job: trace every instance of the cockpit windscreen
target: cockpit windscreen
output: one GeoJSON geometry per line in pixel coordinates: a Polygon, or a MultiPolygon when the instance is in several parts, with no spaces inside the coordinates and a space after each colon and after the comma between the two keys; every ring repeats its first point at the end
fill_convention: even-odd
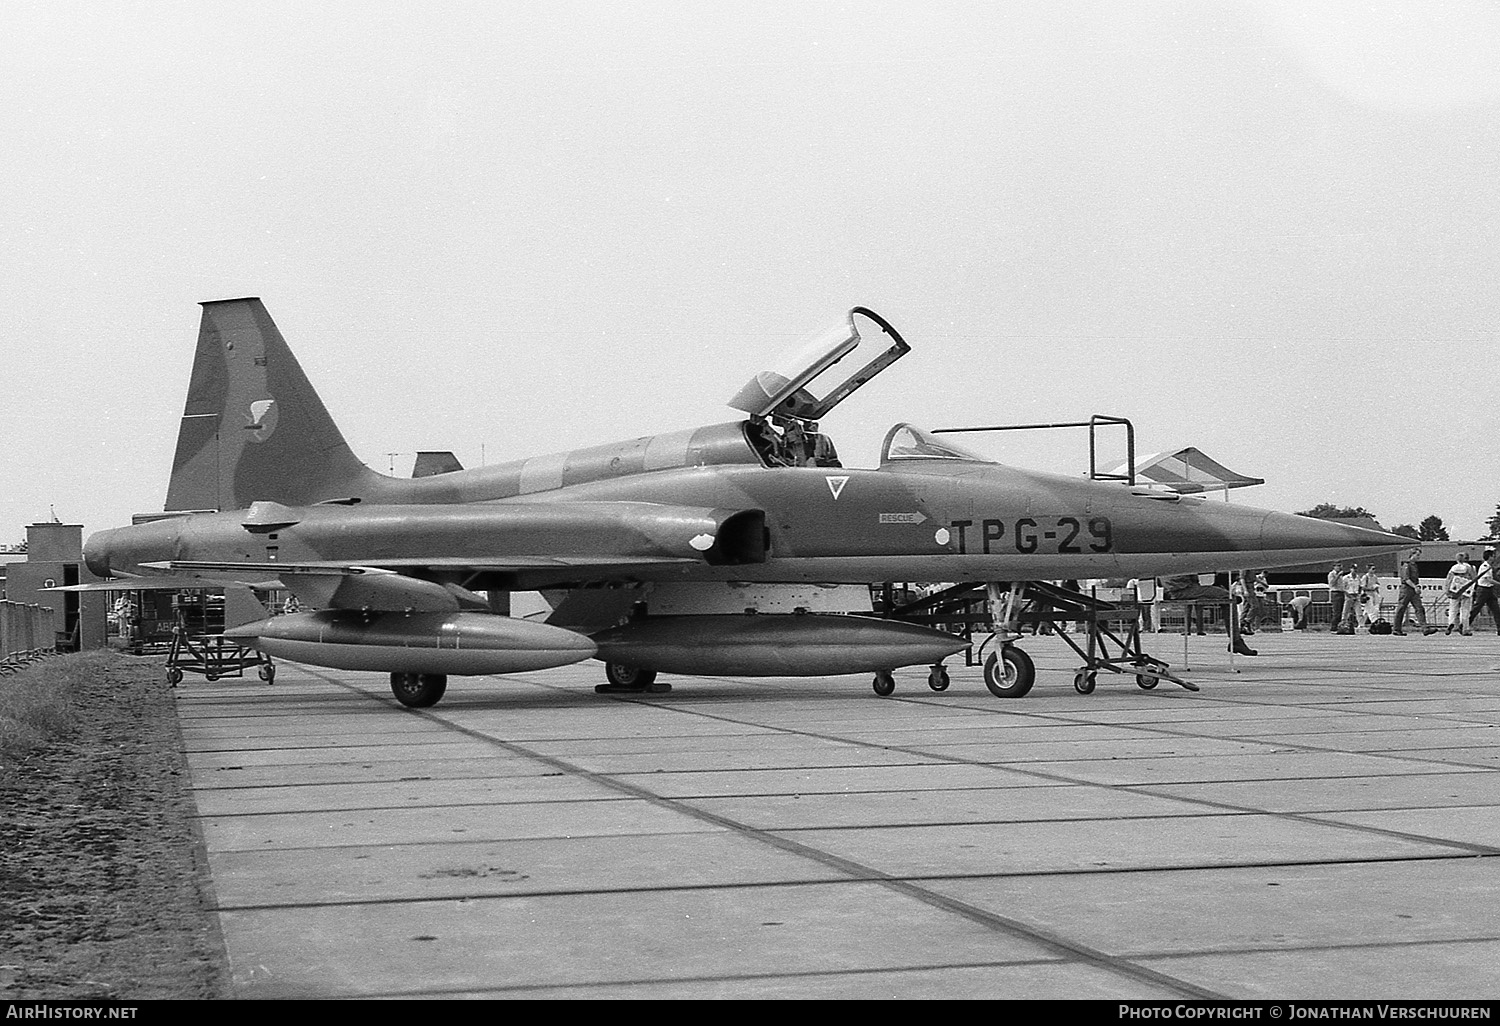
{"type": "Polygon", "coordinates": [[[895,425],[886,435],[881,452],[881,462],[946,460],[987,463],[996,462],[945,439],[941,439],[929,432],[906,423],[895,425]]]}

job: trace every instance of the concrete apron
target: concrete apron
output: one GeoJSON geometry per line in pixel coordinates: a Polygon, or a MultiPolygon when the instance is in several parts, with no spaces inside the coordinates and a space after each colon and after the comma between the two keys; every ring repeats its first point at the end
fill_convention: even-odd
{"type": "MultiPolygon", "coordinates": [[[[176,694],[237,997],[488,997],[1485,998],[1500,992],[1500,639],[1257,634],[1259,657],[1229,660],[1222,639],[1191,639],[1196,693],[1102,673],[1092,696],[1073,691],[1074,656],[1054,638],[1027,639],[1039,682],[1024,700],[991,697],[978,669],[950,663],[952,687],[934,694],[921,667],[898,672],[895,696],[878,699],[864,676],[798,680],[673,677],[669,695],[595,696],[602,669],[596,662],[505,678],[454,678],[441,705],[420,713],[397,707],[381,675],[280,665],[275,683],[188,680],[176,694]]],[[[1174,662],[1181,637],[1162,635],[1158,654],[1174,662]]]]}

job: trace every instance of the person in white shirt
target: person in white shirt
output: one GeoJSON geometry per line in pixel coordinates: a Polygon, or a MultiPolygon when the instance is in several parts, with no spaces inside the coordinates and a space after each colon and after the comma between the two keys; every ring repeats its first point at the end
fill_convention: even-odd
{"type": "Polygon", "coordinates": [[[1484,559],[1479,568],[1473,593],[1471,609],[1467,619],[1468,632],[1472,632],[1475,620],[1481,612],[1488,610],[1496,625],[1497,633],[1500,633],[1500,601],[1497,601],[1497,558],[1495,549],[1485,549],[1484,559]]]}
{"type": "Polygon", "coordinates": [[[1337,629],[1345,633],[1354,633],[1359,621],[1360,595],[1360,577],[1357,566],[1351,566],[1347,574],[1343,575],[1340,582],[1344,597],[1344,618],[1343,625],[1337,629]]]}
{"type": "Polygon", "coordinates": [[[1359,578],[1360,592],[1359,612],[1361,621],[1365,625],[1373,624],[1379,618],[1381,585],[1374,565],[1370,564],[1359,578]]]}
{"type": "Polygon", "coordinates": [[[1450,635],[1456,626],[1464,636],[1471,633],[1467,621],[1472,599],[1472,588],[1475,582],[1475,575],[1466,554],[1460,553],[1457,561],[1450,569],[1445,579],[1445,591],[1448,598],[1448,625],[1446,633],[1450,635]]]}
{"type": "Polygon", "coordinates": [[[1331,614],[1331,629],[1337,633],[1342,623],[1344,615],[1344,594],[1343,590],[1344,574],[1341,564],[1335,563],[1327,576],[1327,582],[1330,590],[1331,614]]]}

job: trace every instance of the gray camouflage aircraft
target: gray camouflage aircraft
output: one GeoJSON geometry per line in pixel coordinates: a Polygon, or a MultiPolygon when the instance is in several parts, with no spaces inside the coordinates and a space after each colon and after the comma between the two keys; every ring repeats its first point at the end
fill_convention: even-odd
{"type": "MultiPolygon", "coordinates": [[[[1409,543],[1399,536],[1120,482],[1074,478],[1002,466],[910,424],[898,424],[885,435],[878,469],[843,468],[817,424],[842,400],[910,350],[894,329],[874,312],[860,307],[744,386],[729,402],[745,419],[465,470],[445,455],[424,475],[404,480],[372,471],[354,455],[258,298],[206,302],[163,515],[91,536],[84,551],[88,567],[115,587],[204,587],[234,582],[288,589],[305,610],[232,627],[224,633],[268,655],[321,666],[389,672],[396,699],[410,707],[430,707],[444,695],[448,676],[523,672],[595,658],[606,663],[607,691],[657,690],[656,672],[749,676],[809,676],[874,671],[876,692],[888,694],[897,667],[935,664],[968,646],[965,639],[924,626],[871,616],[870,585],[889,581],[984,582],[995,595],[1022,582],[1076,578],[1143,577],[1301,564],[1396,549],[1409,543]],[[511,592],[542,591],[552,608],[534,618],[508,616],[511,592]],[[874,356],[817,396],[810,389],[859,348],[874,356]]],[[[1004,631],[986,666],[986,682],[997,695],[1019,697],[1031,688],[1035,668],[1004,631]]]]}

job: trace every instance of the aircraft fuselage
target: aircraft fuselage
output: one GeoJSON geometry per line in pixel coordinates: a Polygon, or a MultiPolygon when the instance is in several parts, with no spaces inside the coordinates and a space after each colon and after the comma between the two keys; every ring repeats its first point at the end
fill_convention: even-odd
{"type": "MultiPolygon", "coordinates": [[[[634,580],[726,580],[866,583],[879,580],[984,581],[1146,576],[1297,564],[1345,555],[1351,547],[1391,548],[1389,535],[1195,496],[1164,500],[1134,493],[1126,486],[984,464],[946,462],[906,470],[725,466],[680,468],[592,482],[489,502],[453,504],[323,505],[288,508],[288,526],[246,528],[247,511],[195,515],[101,533],[91,538],[88,555],[95,573],[138,572],[140,563],[179,560],[355,564],[435,571],[452,561],[472,565],[536,553],[584,557],[594,552],[634,555],[644,563],[623,575],[634,580]],[[711,511],[764,510],[768,544],[763,560],[712,564],[672,535],[671,527],[640,526],[623,517],[590,533],[574,526],[560,532],[570,503],[659,505],[702,510],[708,530],[711,511]]],[[[565,563],[512,570],[499,585],[528,589],[587,582],[590,569],[565,563]]]]}

